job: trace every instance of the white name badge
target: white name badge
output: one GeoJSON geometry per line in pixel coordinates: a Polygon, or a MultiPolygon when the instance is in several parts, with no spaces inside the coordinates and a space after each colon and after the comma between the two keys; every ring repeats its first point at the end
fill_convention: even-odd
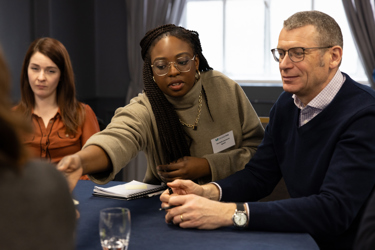
{"type": "Polygon", "coordinates": [[[213,149],[213,152],[216,153],[220,152],[226,149],[235,145],[233,131],[230,131],[213,139],[211,141],[213,149]]]}

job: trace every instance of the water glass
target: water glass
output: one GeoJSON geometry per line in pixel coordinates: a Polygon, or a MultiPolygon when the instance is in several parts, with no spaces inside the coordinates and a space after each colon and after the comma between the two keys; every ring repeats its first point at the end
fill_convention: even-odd
{"type": "Polygon", "coordinates": [[[101,243],[103,250],[127,250],[129,242],[131,226],[131,221],[130,210],[126,208],[118,207],[112,207],[110,208],[103,209],[100,211],[99,230],[101,243]]]}

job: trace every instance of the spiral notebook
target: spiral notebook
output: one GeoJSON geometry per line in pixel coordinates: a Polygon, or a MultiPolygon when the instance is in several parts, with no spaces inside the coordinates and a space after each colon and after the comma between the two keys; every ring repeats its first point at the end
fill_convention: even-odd
{"type": "Polygon", "coordinates": [[[110,198],[123,199],[128,200],[140,198],[145,197],[151,197],[162,193],[168,187],[164,184],[158,185],[148,184],[134,180],[127,183],[114,186],[107,188],[96,186],[94,186],[93,195],[96,196],[100,196],[110,198]]]}

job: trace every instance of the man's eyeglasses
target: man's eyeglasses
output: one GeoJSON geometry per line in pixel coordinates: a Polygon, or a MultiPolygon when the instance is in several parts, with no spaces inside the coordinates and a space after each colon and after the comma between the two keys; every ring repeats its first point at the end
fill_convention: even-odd
{"type": "Polygon", "coordinates": [[[178,59],[174,62],[169,62],[165,60],[158,60],[154,61],[153,65],[151,65],[155,74],[159,76],[163,76],[167,74],[169,74],[168,73],[172,63],[176,69],[180,72],[189,72],[191,69],[191,63],[189,63],[195,59],[195,54],[191,60],[189,57],[184,57],[176,58],[178,59]]]}
{"type": "Polygon", "coordinates": [[[334,46],[327,46],[325,47],[309,47],[311,48],[297,47],[291,48],[287,50],[279,49],[276,48],[271,50],[271,51],[276,62],[279,62],[281,58],[282,61],[283,60],[287,52],[292,62],[299,62],[304,60],[305,54],[305,50],[312,49],[325,49],[333,47],[334,46]]]}

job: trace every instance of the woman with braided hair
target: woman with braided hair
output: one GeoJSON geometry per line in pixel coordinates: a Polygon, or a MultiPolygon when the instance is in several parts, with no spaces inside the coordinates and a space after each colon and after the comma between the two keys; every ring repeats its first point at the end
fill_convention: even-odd
{"type": "Polygon", "coordinates": [[[149,31],[141,41],[141,52],[144,63],[143,70],[144,92],[133,98],[127,106],[118,109],[107,128],[91,137],[81,151],[62,160],[58,166],[59,170],[65,172],[74,188],[79,175],[88,173],[91,179],[100,185],[109,181],[141,150],[145,151],[148,164],[144,182],[151,183],[169,182],[175,179],[190,179],[200,183],[206,183],[224,178],[243,168],[256,151],[257,147],[263,138],[264,130],[248,99],[239,85],[221,73],[213,70],[203,55],[198,33],[169,23],[149,31]]]}

